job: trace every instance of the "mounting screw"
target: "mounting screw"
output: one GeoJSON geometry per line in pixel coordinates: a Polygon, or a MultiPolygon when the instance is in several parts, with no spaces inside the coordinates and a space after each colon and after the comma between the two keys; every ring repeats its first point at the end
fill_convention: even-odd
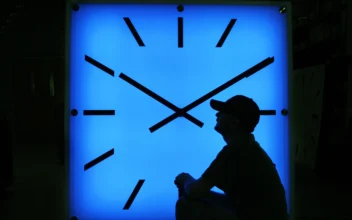
{"type": "Polygon", "coordinates": [[[77,116],[78,115],[78,111],[76,109],[72,109],[71,112],[72,117],[73,116],[77,116]]]}
{"type": "Polygon", "coordinates": [[[75,216],[71,217],[71,220],[77,220],[79,219],[75,216]]]}
{"type": "Polygon", "coordinates": [[[285,13],[287,9],[286,6],[281,6],[279,10],[279,11],[281,14],[285,13]]]}
{"type": "Polygon", "coordinates": [[[79,9],[79,5],[75,3],[75,4],[72,5],[72,10],[74,11],[78,11],[79,9]]]}
{"type": "Polygon", "coordinates": [[[178,5],[177,8],[178,13],[179,12],[183,12],[184,10],[184,6],[182,5],[178,5]]]}
{"type": "Polygon", "coordinates": [[[281,113],[283,116],[287,116],[288,114],[288,110],[287,109],[283,109],[282,108],[281,113]]]}

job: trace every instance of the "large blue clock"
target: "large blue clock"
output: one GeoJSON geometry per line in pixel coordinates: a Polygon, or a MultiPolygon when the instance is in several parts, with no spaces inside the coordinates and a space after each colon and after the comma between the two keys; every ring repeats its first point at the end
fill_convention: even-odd
{"type": "Polygon", "coordinates": [[[225,144],[221,136],[214,131],[215,113],[209,106],[209,100],[213,98],[225,100],[236,94],[246,95],[254,99],[261,108],[262,117],[254,133],[258,141],[275,163],[289,198],[290,180],[289,119],[287,115],[289,100],[290,48],[290,13],[284,13],[283,5],[242,3],[224,4],[215,4],[123,4],[116,2],[108,4],[80,2],[69,9],[68,30],[68,112],[68,203],[69,215],[80,220],[174,219],[174,213],[177,191],[173,183],[175,176],[183,170],[198,178],[225,144]]]}

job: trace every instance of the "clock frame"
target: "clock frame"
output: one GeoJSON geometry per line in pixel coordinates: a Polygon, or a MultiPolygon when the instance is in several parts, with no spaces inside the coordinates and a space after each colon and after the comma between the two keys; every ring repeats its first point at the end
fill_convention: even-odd
{"type": "MultiPolygon", "coordinates": [[[[148,127],[150,135],[162,130],[165,126],[182,117],[188,123],[192,126],[202,129],[205,123],[197,114],[191,111],[199,105],[206,105],[206,101],[242,80],[251,77],[257,72],[275,62],[275,56],[269,54],[251,65],[245,70],[241,72],[235,73],[234,77],[214,88],[204,95],[197,98],[190,102],[191,104],[183,103],[184,107],[180,107],[162,96],[162,92],[157,92],[130,75],[129,73],[106,64],[103,60],[94,57],[94,54],[85,53],[79,58],[98,70],[107,77],[118,79],[123,82],[132,89],[144,96],[148,96],[164,108],[172,111],[172,112],[148,127]]],[[[71,94],[75,91],[72,84],[73,73],[72,68],[73,64],[72,57],[74,54],[72,51],[72,15],[80,12],[81,6],[97,3],[97,1],[84,1],[72,2],[68,5],[67,22],[68,32],[67,30],[66,71],[66,97],[65,102],[66,108],[65,115],[66,161],[69,161],[66,166],[66,171],[67,183],[66,187],[67,203],[65,211],[70,218],[74,218],[86,220],[91,218],[80,218],[80,216],[72,212],[72,203],[71,199],[72,189],[72,175],[73,158],[78,157],[78,153],[73,151],[73,145],[82,150],[83,148],[72,144],[73,139],[75,139],[70,124],[75,117],[97,118],[114,117],[117,113],[116,109],[104,107],[86,108],[83,105],[79,106],[73,106],[73,99],[71,94]]],[[[285,30],[287,35],[285,52],[287,57],[286,63],[287,69],[287,106],[273,109],[269,108],[261,109],[262,117],[269,117],[274,114],[278,117],[287,117],[288,123],[287,132],[294,126],[291,113],[288,115],[292,100],[291,95],[291,80],[292,60],[291,53],[291,10],[289,3],[256,2],[234,1],[230,3],[226,1],[216,1],[216,5],[241,6],[276,7],[277,13],[287,17],[285,19],[286,23],[285,30]]],[[[175,27],[177,35],[174,47],[182,50],[188,47],[193,47],[187,41],[185,25],[187,25],[187,20],[183,18],[182,13],[187,10],[189,5],[212,5],[214,1],[155,1],[146,5],[158,4],[162,5],[171,4],[181,14],[175,18],[175,27]]],[[[228,19],[224,27],[223,32],[219,33],[219,37],[210,42],[217,49],[226,48],[227,38],[236,27],[241,18],[235,16],[228,19]]],[[[122,19],[129,31],[129,37],[134,40],[135,44],[142,49],[146,47],[153,47],[143,37],[139,30],[135,25],[133,17],[121,16],[122,19]]],[[[129,197],[125,199],[123,206],[117,204],[115,209],[120,209],[128,212],[133,204],[134,199],[138,196],[138,192],[143,188],[143,184],[148,182],[148,179],[142,177],[136,180],[134,186],[129,186],[129,197]]],[[[83,164],[81,171],[88,173],[96,165],[116,156],[117,147],[110,147],[105,151],[83,164]]],[[[289,195],[290,215],[293,216],[293,195],[292,191],[293,185],[293,176],[287,173],[286,187],[289,195]]],[[[292,133],[287,133],[287,145],[289,154],[287,165],[287,172],[292,173],[293,167],[291,162],[293,153],[292,152],[291,141],[294,137],[292,133]]],[[[127,1],[104,1],[104,3],[99,2],[100,5],[107,4],[121,4],[127,1]]],[[[144,1],[133,1],[133,3],[145,4],[144,1]]],[[[122,217],[129,218],[127,214],[122,217]]],[[[138,217],[138,215],[133,215],[133,218],[138,217]]],[[[117,217],[119,214],[111,215],[117,217]]],[[[258,9],[259,14],[262,12],[258,9]]],[[[151,219],[158,219],[154,217],[151,219]]]]}

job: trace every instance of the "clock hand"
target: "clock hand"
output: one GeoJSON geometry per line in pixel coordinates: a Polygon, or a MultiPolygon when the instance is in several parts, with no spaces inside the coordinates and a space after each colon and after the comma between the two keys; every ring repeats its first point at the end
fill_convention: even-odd
{"type": "MultiPolygon", "coordinates": [[[[140,90],[151,97],[164,105],[169,108],[176,112],[180,111],[181,109],[176,106],[160,96],[150,90],[134,80],[123,73],[120,73],[119,77],[136,88],[140,90]]],[[[201,127],[205,124],[187,113],[182,115],[184,117],[198,126],[201,127]]]]}
{"type": "Polygon", "coordinates": [[[85,61],[96,67],[101,70],[112,76],[114,76],[114,70],[113,70],[106,66],[94,59],[86,55],[85,56],[85,61]]]}
{"type": "Polygon", "coordinates": [[[243,79],[249,77],[260,70],[273,63],[274,61],[274,57],[270,57],[260,62],[254,66],[225,83],[210,92],[183,108],[156,124],[149,128],[150,132],[153,132],[172,121],[178,117],[181,116],[201,104],[215,95],[219,93],[238,82],[243,79]]]}

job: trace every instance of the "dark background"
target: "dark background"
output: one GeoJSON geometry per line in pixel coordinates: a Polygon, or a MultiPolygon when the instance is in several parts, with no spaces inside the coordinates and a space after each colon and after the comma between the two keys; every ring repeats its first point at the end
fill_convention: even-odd
{"type": "MultiPolygon", "coordinates": [[[[41,219],[61,219],[60,207],[63,202],[63,168],[58,161],[57,147],[63,144],[63,129],[65,22],[65,1],[25,1],[13,0],[0,5],[0,65],[1,78],[0,82],[1,126],[1,149],[0,153],[2,189],[13,185],[16,190],[1,192],[2,200],[0,219],[22,219],[26,218],[41,219]],[[50,97],[49,86],[50,71],[53,73],[55,85],[55,95],[50,97]]],[[[324,65],[325,69],[324,94],[321,114],[318,116],[321,121],[320,135],[318,139],[317,158],[314,162],[314,170],[297,161],[296,166],[296,214],[298,219],[352,219],[350,209],[352,205],[351,182],[350,157],[351,140],[351,129],[348,121],[352,114],[351,106],[351,62],[351,37],[352,21],[348,15],[352,4],[341,0],[332,1],[322,0],[293,0],[293,61],[295,70],[317,65],[324,65]]]]}

